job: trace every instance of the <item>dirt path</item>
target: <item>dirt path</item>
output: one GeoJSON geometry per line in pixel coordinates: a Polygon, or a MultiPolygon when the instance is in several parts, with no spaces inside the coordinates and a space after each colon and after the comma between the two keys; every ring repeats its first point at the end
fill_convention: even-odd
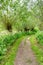
{"type": "Polygon", "coordinates": [[[15,61],[14,65],[38,65],[36,59],[36,58],[31,48],[31,45],[28,39],[24,39],[21,43],[19,47],[15,61]]]}

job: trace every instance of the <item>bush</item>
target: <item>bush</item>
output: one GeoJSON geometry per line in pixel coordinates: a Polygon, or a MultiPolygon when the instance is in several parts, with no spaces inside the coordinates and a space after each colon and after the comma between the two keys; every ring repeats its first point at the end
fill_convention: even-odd
{"type": "Polygon", "coordinates": [[[1,36],[0,39],[0,56],[4,54],[5,54],[6,50],[7,52],[7,47],[13,43],[14,39],[15,39],[13,35],[4,35],[6,36],[1,36]]]}
{"type": "Polygon", "coordinates": [[[22,32],[20,33],[21,32],[17,33],[13,34],[15,35],[11,34],[10,34],[3,36],[0,37],[0,56],[5,54],[7,50],[7,47],[13,44],[13,42],[14,42],[19,38],[24,35],[23,34],[22,32]]]}
{"type": "Polygon", "coordinates": [[[39,44],[42,45],[43,45],[43,31],[41,31],[37,33],[36,36],[37,39],[39,44]]]}
{"type": "Polygon", "coordinates": [[[39,30],[39,28],[37,27],[35,27],[33,32],[38,32],[39,30]]]}
{"type": "Polygon", "coordinates": [[[10,45],[11,45],[14,40],[14,36],[12,35],[7,35],[3,41],[3,42],[6,46],[6,47],[10,45]]]}
{"type": "Polygon", "coordinates": [[[36,33],[30,30],[26,32],[25,31],[25,35],[31,35],[36,33]]]}
{"type": "Polygon", "coordinates": [[[3,42],[3,38],[1,36],[0,39],[0,56],[4,54],[5,54],[6,48],[6,46],[3,42]]]}

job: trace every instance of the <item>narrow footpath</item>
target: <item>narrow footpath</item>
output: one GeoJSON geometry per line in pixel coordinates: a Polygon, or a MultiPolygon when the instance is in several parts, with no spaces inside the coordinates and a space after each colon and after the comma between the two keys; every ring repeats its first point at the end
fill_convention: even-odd
{"type": "Polygon", "coordinates": [[[17,54],[15,60],[14,65],[38,65],[35,54],[33,52],[31,48],[31,43],[30,43],[28,38],[23,40],[22,40],[21,44],[19,46],[17,54]]]}

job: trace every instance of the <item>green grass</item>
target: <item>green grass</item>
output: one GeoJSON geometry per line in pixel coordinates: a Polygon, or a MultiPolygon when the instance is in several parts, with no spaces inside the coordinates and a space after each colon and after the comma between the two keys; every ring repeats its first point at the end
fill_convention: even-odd
{"type": "Polygon", "coordinates": [[[20,38],[14,43],[14,44],[11,48],[10,52],[8,51],[7,55],[6,55],[2,64],[2,65],[14,65],[14,61],[16,56],[19,45],[21,41],[24,37],[20,38]],[[3,63],[4,63],[5,64],[3,64],[3,63]]]}
{"type": "Polygon", "coordinates": [[[38,60],[39,65],[43,65],[43,50],[37,45],[37,41],[35,37],[35,35],[33,36],[31,36],[30,40],[32,48],[32,49],[34,52],[36,56],[37,62],[38,60]]]}

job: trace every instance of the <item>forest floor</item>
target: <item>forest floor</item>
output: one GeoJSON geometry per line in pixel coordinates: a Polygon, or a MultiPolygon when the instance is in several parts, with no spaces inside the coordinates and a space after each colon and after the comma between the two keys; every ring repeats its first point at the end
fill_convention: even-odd
{"type": "Polygon", "coordinates": [[[38,63],[36,59],[36,57],[33,51],[32,51],[30,42],[28,38],[23,40],[22,40],[21,44],[19,46],[17,54],[15,60],[14,65],[38,65],[38,63]]]}

